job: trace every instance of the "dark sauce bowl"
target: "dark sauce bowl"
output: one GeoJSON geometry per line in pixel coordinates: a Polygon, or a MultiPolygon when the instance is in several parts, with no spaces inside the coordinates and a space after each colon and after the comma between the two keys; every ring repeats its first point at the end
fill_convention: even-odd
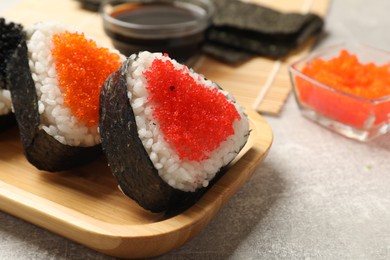
{"type": "Polygon", "coordinates": [[[179,62],[188,64],[191,59],[199,54],[203,42],[205,37],[205,32],[211,23],[214,12],[214,8],[212,4],[209,0],[104,0],[100,7],[100,12],[103,18],[103,26],[106,33],[112,40],[114,47],[127,56],[140,51],[160,52],[167,53],[171,58],[175,59],[179,62]]]}

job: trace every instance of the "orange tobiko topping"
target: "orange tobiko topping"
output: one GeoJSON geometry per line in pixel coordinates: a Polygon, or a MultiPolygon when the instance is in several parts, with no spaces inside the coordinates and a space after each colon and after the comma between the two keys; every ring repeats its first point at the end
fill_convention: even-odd
{"type": "Polygon", "coordinates": [[[390,64],[378,65],[371,63],[364,64],[359,61],[356,55],[352,54],[345,50],[342,50],[337,57],[327,60],[318,58],[309,63],[303,68],[302,73],[319,82],[340,91],[332,91],[328,89],[319,87],[313,82],[302,77],[296,76],[296,83],[300,101],[305,104],[313,108],[319,113],[343,123],[349,125],[359,128],[364,128],[371,124],[379,124],[388,120],[388,113],[390,110],[390,102],[384,102],[373,107],[374,103],[350,96],[352,95],[364,98],[370,100],[390,95],[390,64]],[[343,94],[347,93],[351,95],[343,94]]]}
{"type": "Polygon", "coordinates": [[[215,88],[209,88],[198,83],[194,79],[189,73],[188,68],[176,69],[172,63],[168,60],[164,61],[159,59],[155,59],[149,69],[143,73],[147,80],[147,89],[149,93],[149,100],[154,106],[153,117],[158,120],[162,132],[166,141],[174,147],[181,160],[186,159],[193,161],[200,161],[208,158],[208,153],[214,151],[225,140],[234,133],[233,122],[240,117],[233,103],[227,100],[226,97],[215,88]]]}
{"type": "Polygon", "coordinates": [[[99,96],[102,85],[108,76],[119,68],[120,64],[120,56],[114,53],[110,53],[109,49],[105,48],[98,48],[96,42],[85,38],[84,34],[72,33],[66,32],[53,35],[52,40],[54,47],[51,52],[54,59],[58,79],[58,83],[64,97],[64,103],[70,108],[72,112],[79,120],[84,122],[89,126],[93,126],[97,124],[98,120],[99,96]]]}
{"type": "Polygon", "coordinates": [[[344,92],[369,99],[372,99],[390,95],[390,64],[379,66],[372,63],[363,64],[359,62],[358,58],[354,55],[343,49],[337,57],[327,61],[319,58],[314,60],[311,64],[305,67],[302,72],[316,80],[324,84],[344,92]]]}

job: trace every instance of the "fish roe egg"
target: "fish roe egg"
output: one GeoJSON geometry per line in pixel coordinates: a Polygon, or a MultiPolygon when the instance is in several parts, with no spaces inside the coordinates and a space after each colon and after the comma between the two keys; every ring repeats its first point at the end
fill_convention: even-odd
{"type": "Polygon", "coordinates": [[[118,69],[121,64],[120,54],[112,53],[106,48],[100,48],[93,40],[85,38],[84,34],[80,33],[72,33],[67,31],[63,33],[54,34],[52,38],[53,47],[51,53],[55,61],[55,67],[57,74],[59,87],[63,93],[64,99],[64,104],[69,107],[72,112],[79,120],[84,122],[89,126],[97,125],[98,121],[99,99],[100,90],[104,82],[109,75],[118,69]]]}
{"type": "Polygon", "coordinates": [[[234,133],[233,124],[234,120],[241,119],[234,104],[215,88],[206,87],[195,81],[193,77],[188,73],[188,69],[176,69],[172,63],[168,60],[155,59],[144,75],[147,80],[147,89],[149,93],[149,101],[154,105],[153,117],[159,121],[160,127],[165,139],[176,151],[181,160],[187,159],[193,161],[201,161],[208,158],[208,154],[218,148],[221,143],[234,133]]]}

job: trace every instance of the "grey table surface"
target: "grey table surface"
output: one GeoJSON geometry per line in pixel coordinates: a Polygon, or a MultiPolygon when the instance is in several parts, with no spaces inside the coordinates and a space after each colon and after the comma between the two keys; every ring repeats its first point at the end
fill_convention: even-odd
{"type": "MultiPolygon", "coordinates": [[[[264,163],[259,166],[250,181],[236,194],[199,235],[182,247],[157,259],[390,259],[390,134],[386,135],[368,143],[362,143],[347,139],[323,128],[302,117],[292,96],[290,96],[280,116],[276,117],[265,116],[274,133],[274,142],[270,152],[264,163]]],[[[390,0],[333,0],[326,21],[326,29],[327,35],[316,48],[347,40],[360,41],[390,51],[390,0]]],[[[5,213],[0,212],[0,259],[112,259],[5,213]]],[[[0,10],[15,2],[1,0],[0,10]]]]}

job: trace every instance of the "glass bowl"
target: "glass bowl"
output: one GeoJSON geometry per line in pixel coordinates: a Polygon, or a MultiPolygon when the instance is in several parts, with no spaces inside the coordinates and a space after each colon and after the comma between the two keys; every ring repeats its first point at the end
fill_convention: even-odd
{"type": "Polygon", "coordinates": [[[214,7],[210,0],[104,0],[100,7],[100,13],[102,17],[104,30],[111,39],[115,48],[127,56],[140,51],[162,52],[182,63],[186,63],[193,57],[199,55],[205,36],[205,31],[211,25],[212,17],[214,13],[214,7]]]}
{"type": "Polygon", "coordinates": [[[321,125],[347,137],[362,141],[366,141],[387,133],[390,128],[390,95],[369,99],[337,89],[316,80],[303,73],[305,66],[312,66],[314,60],[320,58],[324,60],[329,60],[339,56],[341,50],[346,50],[357,57],[360,64],[374,63],[377,67],[390,63],[390,53],[361,44],[343,43],[323,49],[308,56],[292,64],[289,68],[290,77],[293,87],[294,95],[303,116],[321,125]]]}

